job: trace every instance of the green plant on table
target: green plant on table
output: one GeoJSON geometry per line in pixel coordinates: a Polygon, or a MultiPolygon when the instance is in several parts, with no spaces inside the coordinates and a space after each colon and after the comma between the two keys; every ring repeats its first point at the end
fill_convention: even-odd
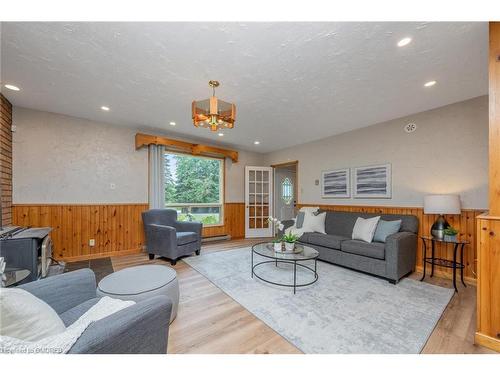
{"type": "Polygon", "coordinates": [[[282,238],[278,237],[277,237],[273,239],[272,241],[273,245],[275,243],[280,243],[282,242],[282,238]]]}
{"type": "Polygon", "coordinates": [[[443,234],[449,236],[454,236],[458,234],[458,230],[455,228],[451,226],[449,226],[443,230],[443,234]]]}
{"type": "Polygon", "coordinates": [[[296,235],[291,233],[290,233],[283,235],[282,240],[283,241],[289,243],[294,243],[298,241],[299,237],[299,236],[296,235]]]}

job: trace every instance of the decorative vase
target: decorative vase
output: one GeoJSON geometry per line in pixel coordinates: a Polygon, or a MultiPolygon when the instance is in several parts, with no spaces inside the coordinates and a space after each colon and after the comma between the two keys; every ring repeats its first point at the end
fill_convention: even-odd
{"type": "Polygon", "coordinates": [[[279,252],[283,251],[282,250],[282,242],[275,242],[274,244],[273,242],[274,251],[279,252]]]}
{"type": "Polygon", "coordinates": [[[444,241],[449,242],[456,242],[457,239],[457,235],[446,235],[445,233],[444,237],[444,241]]]}
{"type": "Polygon", "coordinates": [[[285,250],[290,252],[293,251],[295,247],[295,243],[293,242],[285,242],[285,250]]]}

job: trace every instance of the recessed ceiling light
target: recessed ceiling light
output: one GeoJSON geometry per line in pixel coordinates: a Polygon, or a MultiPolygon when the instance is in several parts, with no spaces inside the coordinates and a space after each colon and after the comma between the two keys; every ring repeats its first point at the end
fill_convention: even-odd
{"type": "Polygon", "coordinates": [[[429,87],[434,86],[437,82],[434,80],[430,81],[429,81],[424,84],[425,87],[429,87]]]}
{"type": "Polygon", "coordinates": [[[14,85],[9,84],[5,84],[4,87],[10,90],[16,91],[20,91],[20,88],[14,85]]]}
{"type": "Polygon", "coordinates": [[[260,141],[254,141],[255,146],[256,145],[259,145],[260,143],[260,141]]]}
{"type": "Polygon", "coordinates": [[[220,137],[223,137],[224,135],[224,133],[218,133],[219,138],[220,137]]]}
{"type": "Polygon", "coordinates": [[[170,122],[169,125],[174,126],[176,126],[176,122],[170,122]]]}
{"type": "Polygon", "coordinates": [[[111,109],[109,107],[105,106],[101,106],[101,110],[105,111],[109,111],[111,109]]]}
{"type": "Polygon", "coordinates": [[[402,47],[407,45],[411,43],[412,39],[413,38],[408,37],[404,37],[406,38],[401,39],[397,44],[398,47],[402,47]]]}

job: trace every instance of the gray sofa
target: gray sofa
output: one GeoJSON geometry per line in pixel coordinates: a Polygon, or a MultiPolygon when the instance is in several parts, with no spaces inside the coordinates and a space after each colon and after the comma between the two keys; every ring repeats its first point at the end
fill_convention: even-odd
{"type": "Polygon", "coordinates": [[[202,228],[202,223],[198,222],[186,222],[177,220],[177,211],[172,209],[151,209],[142,213],[144,227],[146,240],[146,247],[150,259],[154,259],[155,255],[163,256],[170,259],[172,265],[175,265],[178,258],[195,253],[199,256],[201,248],[202,228]]]}
{"type": "MultiPolygon", "coordinates": [[[[169,324],[172,307],[172,303],[167,296],[155,296],[119,311],[105,318],[91,324],[82,334],[70,350],[70,354],[88,353],[93,354],[166,354],[167,350],[169,324]]],[[[100,299],[96,297],[96,281],[94,273],[89,269],[82,269],[77,271],[66,273],[18,286],[46,302],[56,311],[67,327],[73,323],[100,299]]]]}
{"type": "MultiPolygon", "coordinates": [[[[326,211],[325,228],[326,234],[316,233],[305,233],[300,237],[299,242],[314,248],[319,251],[319,259],[328,262],[375,275],[388,279],[391,283],[397,283],[401,278],[415,269],[418,225],[418,218],[412,215],[376,214],[356,212],[326,211]],[[368,243],[352,239],[352,233],[354,225],[358,217],[369,218],[381,215],[381,219],[387,221],[402,220],[400,231],[387,237],[385,243],[376,242],[368,243]]],[[[284,225],[285,229],[293,225],[293,221],[285,221],[284,225]]]]}

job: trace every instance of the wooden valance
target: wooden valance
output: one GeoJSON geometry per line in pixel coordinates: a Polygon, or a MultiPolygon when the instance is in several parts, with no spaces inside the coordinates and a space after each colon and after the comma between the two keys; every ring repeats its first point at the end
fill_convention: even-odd
{"type": "Polygon", "coordinates": [[[193,155],[200,155],[224,157],[230,158],[234,162],[238,162],[238,152],[236,151],[200,144],[196,144],[159,136],[137,133],[135,139],[136,149],[146,147],[151,144],[160,145],[164,145],[170,150],[183,152],[192,154],[193,155]]]}

